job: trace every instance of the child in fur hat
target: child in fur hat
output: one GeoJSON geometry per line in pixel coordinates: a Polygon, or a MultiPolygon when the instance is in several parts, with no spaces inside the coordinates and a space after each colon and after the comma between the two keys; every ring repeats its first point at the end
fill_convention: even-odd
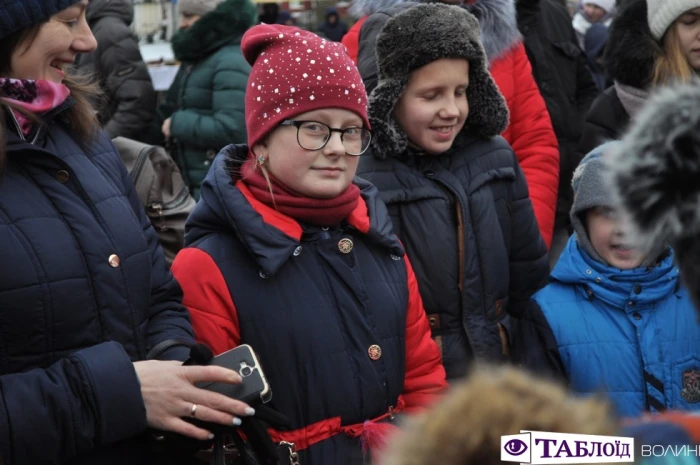
{"type": "Polygon", "coordinates": [[[539,380],[521,371],[511,368],[479,369],[467,380],[453,385],[450,394],[431,410],[411,421],[402,434],[393,441],[380,465],[425,465],[429,464],[450,465],[501,465],[501,436],[518,434],[523,430],[596,435],[616,435],[617,422],[608,405],[600,399],[578,399],[570,395],[561,387],[549,382],[539,380]]]}
{"type": "Polygon", "coordinates": [[[527,365],[536,369],[535,356],[538,351],[549,360],[541,365],[560,372],[568,381],[572,389],[581,393],[607,392],[619,415],[632,418],[646,411],[658,413],[667,409],[700,411],[700,328],[687,290],[680,282],[674,251],[662,240],[646,246],[638,242],[607,181],[607,153],[624,150],[613,141],[598,148],[585,157],[575,172],[573,181],[574,197],[571,218],[575,231],[552,273],[550,284],[535,295],[527,319],[530,330],[524,327],[519,336],[538,335],[521,343],[529,348],[527,365]]]}
{"type": "Polygon", "coordinates": [[[372,156],[362,159],[360,169],[364,176],[378,187],[389,208],[395,230],[415,262],[416,273],[434,337],[442,349],[443,359],[449,379],[461,378],[474,360],[506,361],[509,347],[508,313],[516,312],[546,281],[548,274],[547,252],[536,221],[524,177],[512,149],[499,135],[508,123],[508,112],[503,98],[487,70],[487,59],[481,43],[478,20],[464,8],[436,3],[418,5],[394,16],[385,25],[377,40],[379,83],[370,96],[369,115],[374,131],[372,156]]]}

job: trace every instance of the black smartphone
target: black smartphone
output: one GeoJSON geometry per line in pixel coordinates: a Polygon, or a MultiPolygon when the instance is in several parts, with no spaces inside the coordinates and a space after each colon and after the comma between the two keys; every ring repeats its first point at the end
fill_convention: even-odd
{"type": "Polygon", "coordinates": [[[242,377],[242,384],[231,384],[212,382],[195,383],[197,387],[219,393],[232,398],[251,404],[269,402],[272,397],[272,392],[258,359],[251,346],[244,344],[214,357],[210,364],[220,366],[234,370],[242,377]]]}

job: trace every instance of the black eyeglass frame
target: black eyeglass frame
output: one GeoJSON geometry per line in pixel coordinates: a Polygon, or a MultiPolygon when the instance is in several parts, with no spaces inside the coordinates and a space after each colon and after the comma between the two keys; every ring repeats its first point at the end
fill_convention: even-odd
{"type": "Polygon", "coordinates": [[[355,126],[343,129],[337,128],[333,128],[324,123],[311,120],[285,120],[278,125],[283,126],[292,126],[297,128],[297,142],[302,149],[309,151],[313,151],[322,150],[327,145],[331,138],[333,133],[336,132],[340,133],[341,138],[341,142],[344,142],[344,136],[347,130],[354,129],[366,130],[369,135],[369,140],[366,147],[359,154],[353,154],[346,151],[345,154],[352,156],[362,156],[370,147],[373,135],[371,130],[367,128],[355,126]],[[324,126],[329,129],[329,135],[326,141],[319,147],[315,149],[310,149],[303,146],[299,139],[299,132],[302,124],[312,123],[324,126]]]}

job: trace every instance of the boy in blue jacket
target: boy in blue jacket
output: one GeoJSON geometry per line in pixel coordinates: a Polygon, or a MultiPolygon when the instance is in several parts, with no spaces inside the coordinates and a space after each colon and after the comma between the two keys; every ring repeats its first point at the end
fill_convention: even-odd
{"type": "Polygon", "coordinates": [[[700,327],[687,290],[681,284],[672,249],[665,245],[642,249],[631,234],[628,218],[622,215],[606,182],[607,163],[604,155],[615,142],[599,147],[586,156],[576,170],[573,178],[574,202],[570,216],[575,231],[552,273],[549,284],[533,296],[533,303],[521,320],[519,339],[524,349],[515,352],[525,355],[518,361],[529,368],[550,370],[566,377],[572,389],[581,393],[605,392],[621,416],[636,416],[645,411],[656,413],[666,409],[683,410],[700,410],[700,327]]]}

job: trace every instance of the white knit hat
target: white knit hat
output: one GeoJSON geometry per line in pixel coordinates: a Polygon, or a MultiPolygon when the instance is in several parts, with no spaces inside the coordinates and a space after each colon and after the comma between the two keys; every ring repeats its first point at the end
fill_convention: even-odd
{"type": "Polygon", "coordinates": [[[647,7],[648,21],[651,32],[656,40],[661,40],[664,34],[674,21],[684,13],[689,10],[700,7],[700,0],[647,0],[647,7]]]}
{"type": "Polygon", "coordinates": [[[615,6],[616,2],[615,0],[584,0],[583,4],[592,4],[597,6],[603,9],[607,13],[612,13],[615,6]]]}
{"type": "Polygon", "coordinates": [[[216,8],[216,7],[225,0],[179,0],[178,5],[178,9],[180,14],[186,14],[203,16],[216,8]]]}

